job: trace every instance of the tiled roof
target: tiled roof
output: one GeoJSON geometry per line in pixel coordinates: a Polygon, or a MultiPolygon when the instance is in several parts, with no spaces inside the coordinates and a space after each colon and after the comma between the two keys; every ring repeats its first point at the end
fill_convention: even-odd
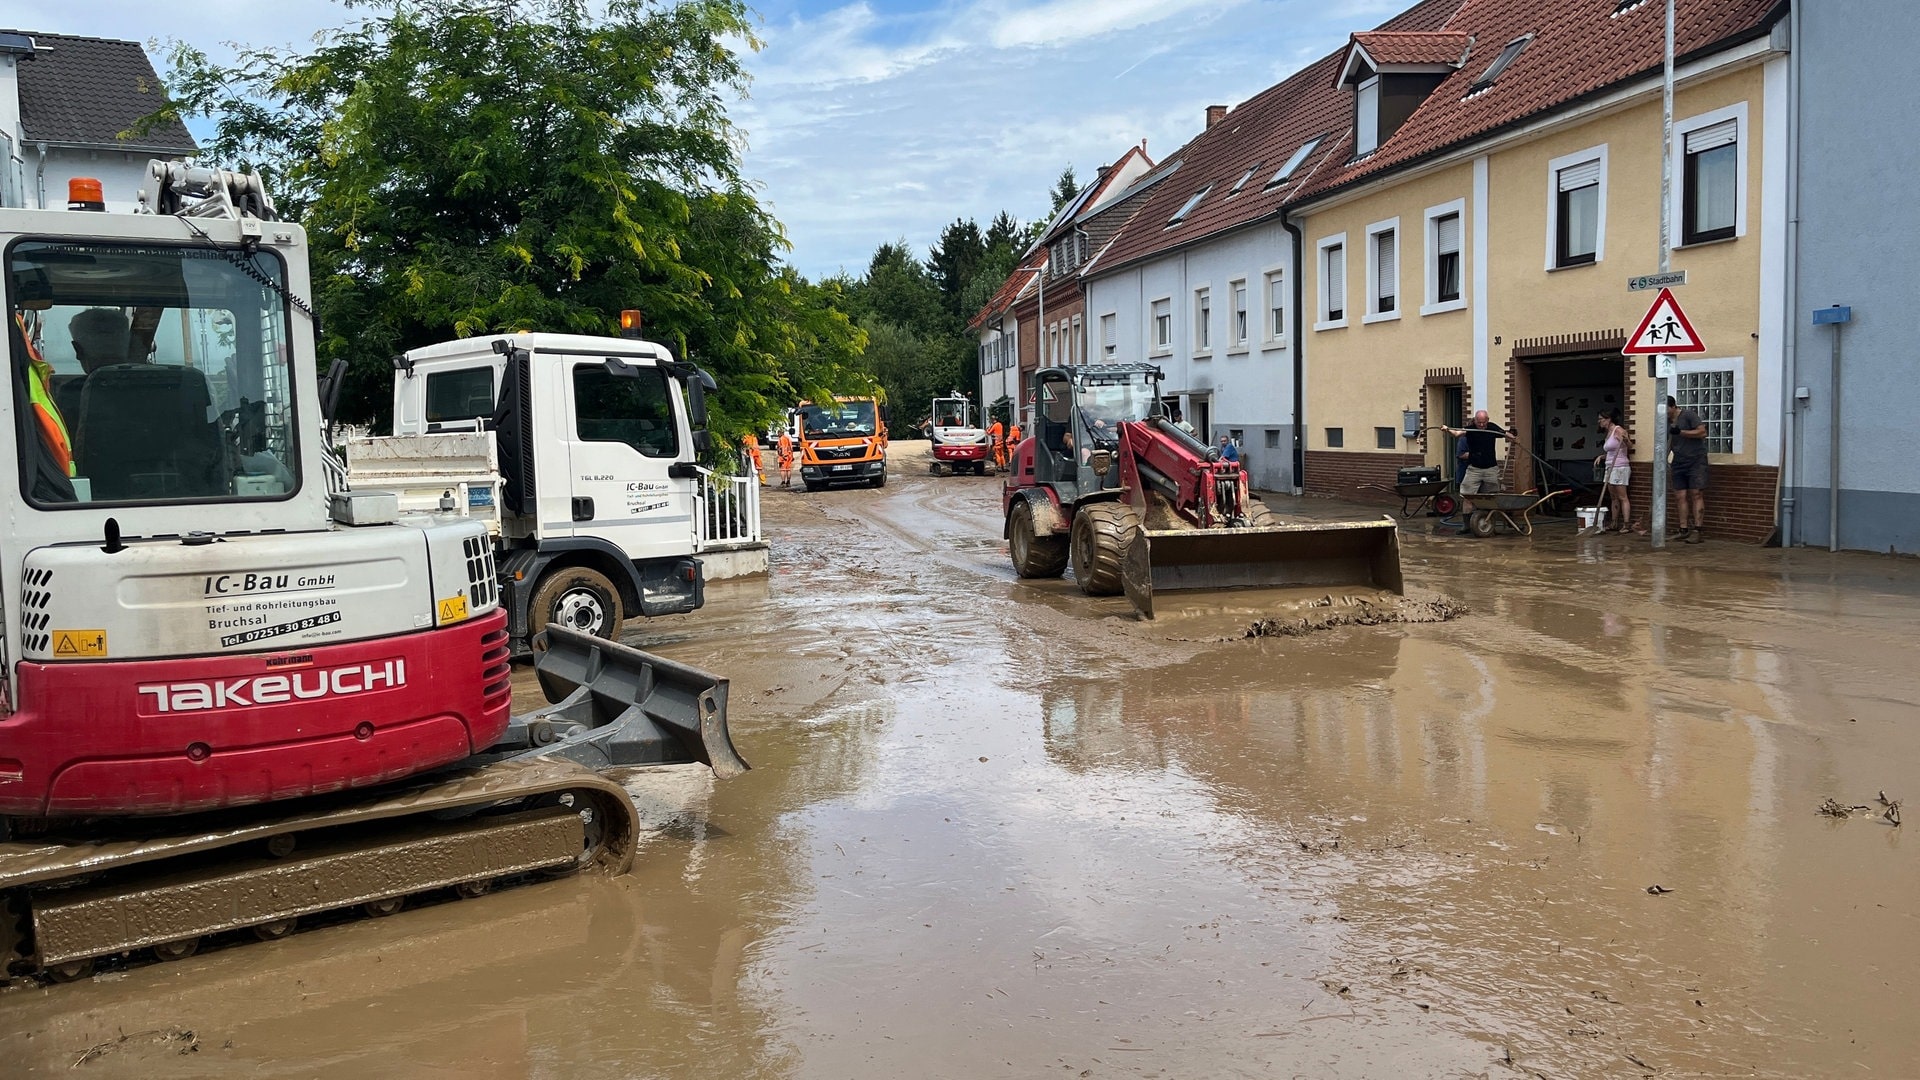
{"type": "MultiPolygon", "coordinates": [[[[1657,74],[1663,53],[1664,4],[1647,3],[1614,16],[1619,0],[1422,0],[1372,32],[1357,33],[1348,44],[1238,106],[1180,150],[1181,173],[1150,198],[1086,273],[1089,278],[1275,215],[1283,206],[1304,202],[1499,132],[1640,77],[1657,74]],[[1469,55],[1374,153],[1352,161],[1352,90],[1334,86],[1354,41],[1389,42],[1401,59],[1442,40],[1457,41],[1464,36],[1475,42],[1469,55]],[[1227,192],[1249,167],[1257,164],[1268,179],[1299,147],[1324,136],[1286,182],[1270,188],[1259,171],[1238,195],[1227,192]],[[1491,85],[1476,93],[1468,93],[1507,44],[1528,35],[1533,37],[1491,85]],[[1196,192],[1211,186],[1207,196],[1177,225],[1168,225],[1175,211],[1196,192]]],[[[1785,0],[1690,0],[1679,6],[1675,49],[1681,58],[1709,53],[1763,33],[1785,11],[1785,0]]]]}
{"type": "Polygon", "coordinates": [[[1360,46],[1374,63],[1380,65],[1458,65],[1465,59],[1473,38],[1467,33],[1449,30],[1436,32],[1400,32],[1386,31],[1360,32],[1352,35],[1352,43],[1360,46]]]}
{"type": "Polygon", "coordinates": [[[1020,268],[1010,274],[986,305],[968,321],[967,328],[971,331],[977,331],[995,316],[1009,309],[1036,277],[1039,270],[1045,266],[1048,251],[1042,247],[1030,253],[1020,268]]]}
{"type": "MultiPolygon", "coordinates": [[[[1445,28],[1471,35],[1476,43],[1470,62],[1447,77],[1377,151],[1358,161],[1347,161],[1351,140],[1342,141],[1340,164],[1317,174],[1295,199],[1316,197],[1532,119],[1634,79],[1658,73],[1664,46],[1664,5],[1650,2],[1613,16],[1618,0],[1466,0],[1445,28]],[[1528,35],[1532,37],[1490,87],[1472,93],[1472,88],[1507,45],[1528,35]]],[[[1764,32],[1785,9],[1784,0],[1691,0],[1678,6],[1675,54],[1681,58],[1718,50],[1764,32]]]]}
{"type": "MultiPolygon", "coordinates": [[[[1270,216],[1321,164],[1327,150],[1351,125],[1350,92],[1334,88],[1334,79],[1347,54],[1344,46],[1229,111],[1225,118],[1200,133],[1175,156],[1182,162],[1178,173],[1162,183],[1087,272],[1094,277],[1165,250],[1270,216]],[[1296,151],[1317,137],[1324,140],[1284,184],[1269,186],[1268,182],[1296,151]],[[1195,192],[1212,185],[1208,194],[1178,225],[1168,228],[1169,219],[1195,192]],[[1257,170],[1238,194],[1228,192],[1250,167],[1257,170]]],[[[1464,0],[1423,0],[1381,26],[1384,31],[1440,31],[1464,0]]]]}
{"type": "Polygon", "coordinates": [[[198,149],[187,129],[177,120],[162,122],[139,134],[130,133],[139,121],[159,110],[165,101],[164,89],[142,46],[136,42],[22,31],[38,46],[48,48],[17,66],[21,127],[28,139],[55,143],[189,153],[198,149]]]}

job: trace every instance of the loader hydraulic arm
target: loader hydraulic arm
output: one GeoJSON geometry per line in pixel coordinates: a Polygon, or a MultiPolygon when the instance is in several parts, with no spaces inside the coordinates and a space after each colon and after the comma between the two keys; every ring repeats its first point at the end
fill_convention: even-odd
{"type": "Polygon", "coordinates": [[[1148,503],[1144,493],[1151,490],[1185,521],[1201,528],[1245,524],[1247,510],[1245,478],[1238,462],[1221,460],[1220,453],[1162,417],[1120,424],[1119,460],[1122,485],[1128,492],[1128,500],[1144,510],[1148,503]]]}

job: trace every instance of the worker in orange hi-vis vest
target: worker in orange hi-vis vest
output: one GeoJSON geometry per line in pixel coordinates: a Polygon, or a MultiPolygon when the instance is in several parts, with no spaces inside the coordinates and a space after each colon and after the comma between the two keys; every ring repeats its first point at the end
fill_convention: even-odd
{"type": "Polygon", "coordinates": [[[794,450],[792,436],[783,430],[777,441],[777,462],[781,480],[780,487],[787,488],[791,487],[791,477],[794,464],[794,450]]]}
{"type": "Polygon", "coordinates": [[[1011,462],[1023,437],[1021,429],[1016,420],[1010,424],[1007,438],[1008,458],[1011,462]]]}
{"type": "Polygon", "coordinates": [[[1006,455],[1005,430],[1001,422],[996,418],[988,429],[994,465],[998,469],[1004,469],[1007,461],[1006,455]]]}
{"type": "Polygon", "coordinates": [[[760,454],[761,450],[757,437],[753,432],[749,431],[743,437],[741,447],[743,463],[752,475],[758,476],[761,486],[765,485],[766,481],[762,467],[760,454]]]}

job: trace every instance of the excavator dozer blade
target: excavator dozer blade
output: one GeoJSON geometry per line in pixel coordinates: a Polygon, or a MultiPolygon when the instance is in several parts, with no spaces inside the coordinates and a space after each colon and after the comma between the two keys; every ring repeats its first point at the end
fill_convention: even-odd
{"type": "Polygon", "coordinates": [[[499,749],[517,750],[513,758],[556,758],[596,768],[696,763],[708,765],[719,779],[729,778],[750,769],[732,745],[727,722],[728,679],[621,644],[559,626],[549,626],[544,633],[544,650],[536,643],[536,673],[544,693],[555,703],[513,720],[499,749]]]}
{"type": "Polygon", "coordinates": [[[1404,591],[1396,524],[1390,518],[1359,522],[1311,522],[1244,528],[1144,530],[1127,553],[1128,567],[1144,562],[1147,568],[1147,588],[1138,588],[1126,574],[1127,594],[1141,614],[1152,618],[1152,594],[1158,591],[1296,587],[1376,588],[1401,595],[1404,591]]]}

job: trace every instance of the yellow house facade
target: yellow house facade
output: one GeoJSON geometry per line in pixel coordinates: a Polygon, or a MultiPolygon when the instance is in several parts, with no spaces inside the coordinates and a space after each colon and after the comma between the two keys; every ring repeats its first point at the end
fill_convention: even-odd
{"type": "MultiPolygon", "coordinates": [[[[1662,187],[1661,81],[1656,69],[1600,86],[1570,102],[1493,123],[1483,98],[1551,77],[1552,66],[1579,58],[1581,32],[1615,32],[1616,28],[1551,27],[1512,38],[1509,72],[1477,49],[1442,76],[1437,63],[1454,48],[1446,35],[1356,34],[1342,87],[1353,93],[1357,119],[1344,158],[1287,209],[1303,238],[1305,489],[1344,497],[1391,483],[1402,466],[1427,463],[1453,475],[1453,444],[1435,427],[1462,424],[1478,408],[1520,435],[1524,448],[1509,447],[1508,489],[1544,491],[1593,483],[1600,413],[1618,407],[1634,435],[1634,516],[1646,518],[1657,424],[1665,423],[1647,361],[1620,352],[1658,293],[1630,290],[1628,280],[1659,269],[1662,187]],[[1373,121],[1365,88],[1392,95],[1397,73],[1402,96],[1427,94],[1398,119],[1388,107],[1373,121]],[[1471,134],[1444,145],[1450,126],[1471,134]]],[[[1707,498],[1707,534],[1759,542],[1773,531],[1783,409],[1780,280],[1784,259],[1786,53],[1758,17],[1745,32],[1694,48],[1677,67],[1669,204],[1673,270],[1688,274],[1675,293],[1707,351],[1679,358],[1672,392],[1707,423],[1712,472],[1707,498]]],[[[1475,40],[1499,41],[1519,27],[1465,27],[1475,40]]]]}

